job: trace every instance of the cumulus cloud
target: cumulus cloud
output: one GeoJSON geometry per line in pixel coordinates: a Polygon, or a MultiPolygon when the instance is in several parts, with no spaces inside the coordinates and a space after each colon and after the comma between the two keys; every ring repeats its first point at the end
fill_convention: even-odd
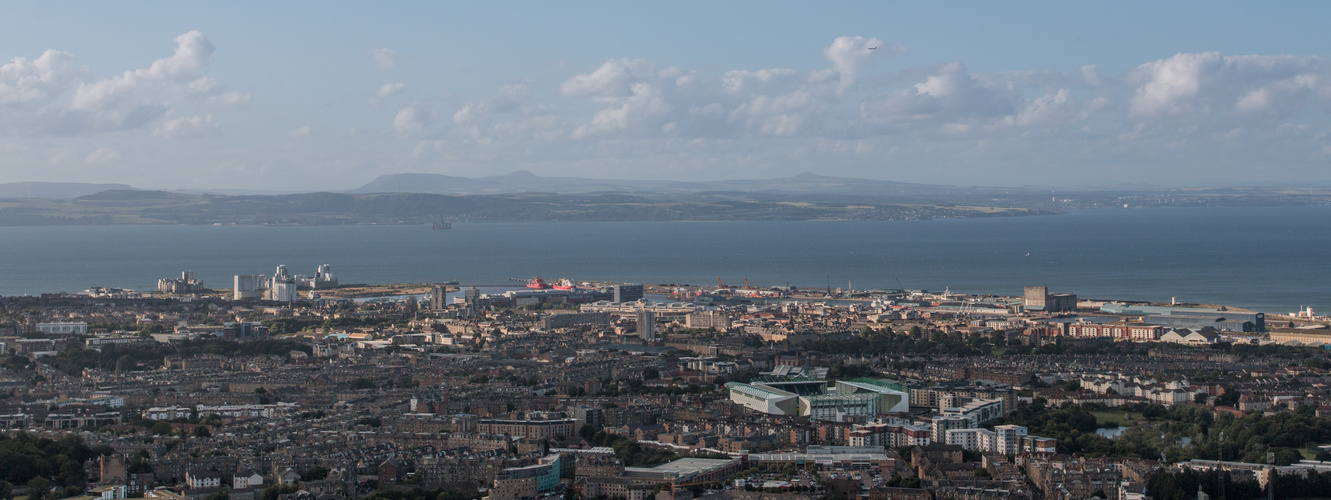
{"type": "Polygon", "coordinates": [[[305,125],[289,131],[288,131],[286,135],[289,138],[298,138],[305,137],[310,135],[312,131],[311,127],[309,125],[305,125]]]}
{"type": "Polygon", "coordinates": [[[589,99],[594,109],[591,116],[572,127],[568,135],[576,140],[618,135],[708,138],[731,137],[747,134],[774,137],[791,137],[819,133],[847,94],[855,89],[868,62],[879,55],[890,56],[903,50],[900,46],[888,45],[875,38],[855,37],[838,37],[820,53],[829,64],[826,68],[803,71],[786,68],[740,69],[727,72],[717,79],[696,71],[660,65],[641,59],[609,59],[593,71],[573,76],[559,85],[559,96],[569,99],[589,99]]]}
{"type": "Polygon", "coordinates": [[[222,91],[208,97],[206,101],[209,105],[224,110],[234,110],[242,108],[248,105],[252,101],[252,96],[235,91],[222,91]]]}
{"type": "Polygon", "coordinates": [[[119,151],[111,148],[101,148],[92,152],[86,156],[83,162],[86,165],[93,165],[112,162],[119,157],[119,151]]]}
{"type": "Polygon", "coordinates": [[[1132,116],[1147,118],[1205,111],[1195,99],[1200,92],[1202,79],[1214,73],[1222,62],[1222,57],[1218,52],[1196,54],[1179,54],[1167,59],[1144,64],[1137,69],[1137,78],[1146,80],[1137,89],[1132,99],[1129,111],[1132,116]]]}
{"type": "Polygon", "coordinates": [[[216,48],[201,32],[191,31],[174,38],[176,48],[170,56],[156,60],[146,67],[128,70],[114,76],[98,80],[86,80],[87,68],[73,68],[74,55],[50,49],[34,60],[18,57],[0,67],[0,109],[8,110],[0,115],[0,133],[7,131],[23,134],[46,133],[67,136],[146,128],[159,137],[195,136],[216,129],[209,114],[176,119],[170,116],[198,113],[192,107],[202,106],[214,110],[234,110],[246,106],[251,99],[250,95],[232,90],[203,75],[216,48]]]}
{"type": "MultiPolygon", "coordinates": [[[[613,58],[557,82],[552,98],[535,82],[503,87],[452,109],[450,135],[480,148],[474,162],[513,161],[534,142],[549,141],[546,153],[620,160],[640,157],[644,147],[687,163],[691,154],[729,154],[727,148],[770,150],[777,163],[824,160],[817,153],[866,161],[891,155],[895,163],[911,156],[954,151],[962,163],[997,154],[1045,156],[1059,154],[1101,161],[1095,150],[1110,158],[1167,149],[1172,157],[1187,151],[1208,153],[1242,144],[1310,143],[1291,155],[1320,158],[1321,142],[1331,135],[1325,116],[1331,108],[1331,63],[1317,56],[1180,54],[1111,74],[1090,63],[1067,72],[1038,69],[974,73],[961,61],[902,68],[880,63],[905,49],[871,37],[839,37],[818,51],[826,65],[812,68],[742,68],[712,72],[632,58],[613,58]]],[[[734,164],[759,165],[761,153],[727,155],[734,164]]],[[[426,150],[458,153],[434,139],[426,150]]]]}
{"type": "Polygon", "coordinates": [[[971,75],[964,65],[957,61],[940,66],[914,85],[870,98],[860,105],[860,115],[865,121],[875,124],[895,125],[916,124],[929,122],[940,125],[954,124],[1005,116],[1012,113],[1016,96],[1006,85],[987,82],[971,75]]]}
{"type": "MultiPolygon", "coordinates": [[[[489,96],[467,102],[452,112],[452,131],[477,143],[499,145],[504,141],[572,139],[591,145],[627,140],[655,140],[657,145],[695,145],[772,138],[803,139],[813,152],[821,143],[842,144],[825,150],[863,158],[878,152],[900,154],[900,146],[958,140],[1049,141],[1161,141],[1173,133],[1177,144],[1213,137],[1228,140],[1283,120],[1298,119],[1305,109],[1331,109],[1331,63],[1314,56],[1227,56],[1217,53],[1184,54],[1145,63],[1121,74],[1107,74],[1091,63],[1069,72],[1036,69],[976,74],[959,61],[879,72],[871,61],[901,53],[905,49],[871,37],[838,37],[819,51],[827,66],[810,69],[773,68],[735,69],[715,74],[633,58],[615,58],[559,82],[554,102],[538,98],[538,85],[532,82],[502,87],[489,96]]],[[[403,115],[406,124],[394,130],[417,130],[420,122],[403,115]]]]}
{"type": "Polygon", "coordinates": [[[1097,98],[1088,104],[1083,104],[1074,99],[1068,89],[1058,89],[1030,100],[1019,110],[1004,121],[1007,123],[1022,128],[1048,127],[1072,124],[1087,119],[1093,113],[1110,104],[1106,98],[1097,98]]]}
{"type": "Polygon", "coordinates": [[[524,84],[505,85],[494,94],[485,99],[478,101],[467,102],[452,117],[454,124],[479,124],[488,123],[490,118],[495,115],[514,111],[524,104],[530,96],[530,83],[524,84]]]}
{"type": "Polygon", "coordinates": [[[1168,58],[1142,64],[1127,75],[1126,81],[1134,87],[1128,111],[1130,117],[1140,120],[1178,119],[1205,120],[1209,117],[1222,117],[1230,114],[1286,117],[1303,109],[1309,98],[1328,99],[1331,95],[1331,61],[1316,56],[1262,55],[1225,56],[1217,52],[1202,53],[1181,53],[1168,58]]]}
{"type": "Polygon", "coordinates": [[[395,68],[405,59],[402,55],[396,51],[384,48],[375,48],[367,51],[375,68],[381,71],[387,71],[395,68]]]}
{"type": "Polygon", "coordinates": [[[394,119],[391,129],[400,136],[407,136],[411,134],[422,130],[434,121],[434,113],[415,105],[400,108],[394,119]]]}
{"type": "Polygon", "coordinates": [[[209,115],[177,118],[163,121],[154,128],[153,135],[160,138],[175,139],[196,138],[212,134],[218,130],[218,126],[210,113],[209,115]]]}
{"type": "Polygon", "coordinates": [[[155,91],[174,90],[180,87],[188,89],[215,51],[215,47],[199,31],[192,31],[175,38],[177,48],[172,56],[155,61],[147,68],[127,71],[118,76],[91,83],[79,84],[70,105],[71,110],[101,114],[105,120],[118,123],[144,107],[152,105],[143,93],[155,91]]]}
{"type": "Polygon", "coordinates": [[[23,57],[17,57],[0,67],[0,106],[43,105],[55,98],[79,72],[69,67],[75,57],[65,52],[48,50],[35,60],[29,60],[23,57]]]}
{"type": "Polygon", "coordinates": [[[376,95],[379,98],[385,98],[393,96],[405,89],[405,84],[399,83],[393,84],[386,84],[379,89],[376,95]]]}
{"type": "Polygon", "coordinates": [[[381,100],[389,98],[399,94],[406,88],[406,85],[402,83],[390,83],[382,85],[374,96],[369,99],[370,105],[378,106],[381,100]]]}
{"type": "Polygon", "coordinates": [[[835,72],[838,92],[844,92],[855,84],[861,66],[873,55],[880,52],[885,55],[894,55],[904,50],[900,45],[886,46],[877,38],[849,37],[837,37],[830,46],[823,49],[822,56],[833,64],[831,71],[835,72]]]}
{"type": "Polygon", "coordinates": [[[673,109],[663,100],[661,88],[648,82],[634,82],[628,86],[629,95],[606,100],[612,104],[596,112],[590,121],[577,127],[572,134],[574,138],[585,138],[604,133],[625,130],[638,124],[666,116],[673,109]]]}

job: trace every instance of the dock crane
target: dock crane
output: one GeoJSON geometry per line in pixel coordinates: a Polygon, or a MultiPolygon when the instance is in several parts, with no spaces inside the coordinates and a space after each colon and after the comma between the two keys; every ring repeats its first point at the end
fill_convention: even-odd
{"type": "Polygon", "coordinates": [[[745,289],[752,290],[753,288],[750,283],[748,279],[749,278],[744,278],[745,288],[745,289]]]}

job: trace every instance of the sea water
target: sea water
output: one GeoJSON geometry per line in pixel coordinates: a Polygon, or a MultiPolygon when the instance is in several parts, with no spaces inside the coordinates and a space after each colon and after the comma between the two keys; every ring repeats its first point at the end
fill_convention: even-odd
{"type": "Polygon", "coordinates": [[[77,292],[95,286],[152,290],[157,280],[191,270],[211,288],[229,288],[235,274],[270,274],[281,263],[293,273],[312,275],[319,264],[329,263],[342,283],[417,283],[455,281],[465,284],[502,285],[529,278],[714,285],[719,277],[726,283],[813,288],[904,289],[1019,295],[1025,285],[1048,286],[1053,293],[1074,293],[1083,298],[1198,302],[1246,307],[1269,312],[1292,312],[1302,305],[1331,313],[1331,207],[1093,209],[1061,215],[908,221],[484,223],[454,224],[450,231],[415,225],[301,226],[101,226],[0,228],[0,295],[77,292]]]}

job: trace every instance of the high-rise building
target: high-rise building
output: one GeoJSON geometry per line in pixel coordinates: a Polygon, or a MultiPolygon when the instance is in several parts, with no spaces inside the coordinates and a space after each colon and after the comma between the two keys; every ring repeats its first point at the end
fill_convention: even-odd
{"type": "Polygon", "coordinates": [[[328,264],[321,264],[317,269],[312,288],[315,289],[332,289],[338,287],[338,280],[331,272],[331,266],[328,264]]]}
{"type": "Polygon", "coordinates": [[[447,288],[443,285],[434,285],[431,292],[430,309],[434,311],[440,311],[446,309],[448,304],[446,299],[447,295],[447,288]]]}
{"type": "Polygon", "coordinates": [[[235,275],[233,285],[233,300],[243,300],[258,299],[262,297],[262,291],[261,286],[264,280],[263,275],[235,275]]]}
{"type": "Polygon", "coordinates": [[[1007,455],[1015,455],[1022,450],[1022,438],[1028,435],[1028,431],[1026,427],[1008,424],[1010,425],[1000,425],[994,427],[995,439],[995,445],[991,451],[995,451],[1007,455]]]}
{"type": "Polygon", "coordinates": [[[1023,304],[1026,309],[1039,310],[1044,310],[1048,294],[1047,287],[1033,286],[1026,286],[1024,289],[1024,297],[1023,304]]]}
{"type": "Polygon", "coordinates": [[[173,278],[167,278],[159,279],[158,284],[158,290],[162,292],[171,293],[196,293],[206,291],[201,280],[196,280],[192,271],[183,271],[179,279],[173,278]]]}
{"type": "Polygon", "coordinates": [[[644,340],[653,340],[656,338],[655,333],[655,314],[649,310],[642,309],[637,312],[637,332],[640,338],[644,340]]]}
{"type": "Polygon", "coordinates": [[[638,300],[644,298],[643,285],[639,284],[618,284],[613,286],[613,302],[619,303],[628,302],[633,302],[638,300]]]}
{"type": "Polygon", "coordinates": [[[689,313],[686,317],[686,328],[704,329],[713,328],[720,330],[726,330],[730,328],[730,319],[725,313],[714,310],[708,311],[697,311],[689,313]]]}
{"type": "Polygon", "coordinates": [[[272,301],[285,302],[295,301],[297,289],[296,282],[289,277],[283,278],[273,277],[269,287],[268,299],[272,301]]]}
{"type": "Polygon", "coordinates": [[[1047,287],[1035,286],[1026,286],[1024,290],[1023,307],[1028,310],[1050,312],[1076,311],[1077,299],[1075,294],[1049,294],[1047,287]]]}

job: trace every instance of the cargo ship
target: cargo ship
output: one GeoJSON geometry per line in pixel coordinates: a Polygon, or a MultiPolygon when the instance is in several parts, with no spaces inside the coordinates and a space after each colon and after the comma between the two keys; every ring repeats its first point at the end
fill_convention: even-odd
{"type": "Polygon", "coordinates": [[[527,282],[526,287],[530,289],[546,289],[552,287],[541,278],[542,277],[537,276],[527,282]]]}
{"type": "Polygon", "coordinates": [[[553,285],[553,289],[560,290],[568,291],[572,291],[577,289],[577,287],[570,279],[564,278],[559,281],[553,285]]]}

